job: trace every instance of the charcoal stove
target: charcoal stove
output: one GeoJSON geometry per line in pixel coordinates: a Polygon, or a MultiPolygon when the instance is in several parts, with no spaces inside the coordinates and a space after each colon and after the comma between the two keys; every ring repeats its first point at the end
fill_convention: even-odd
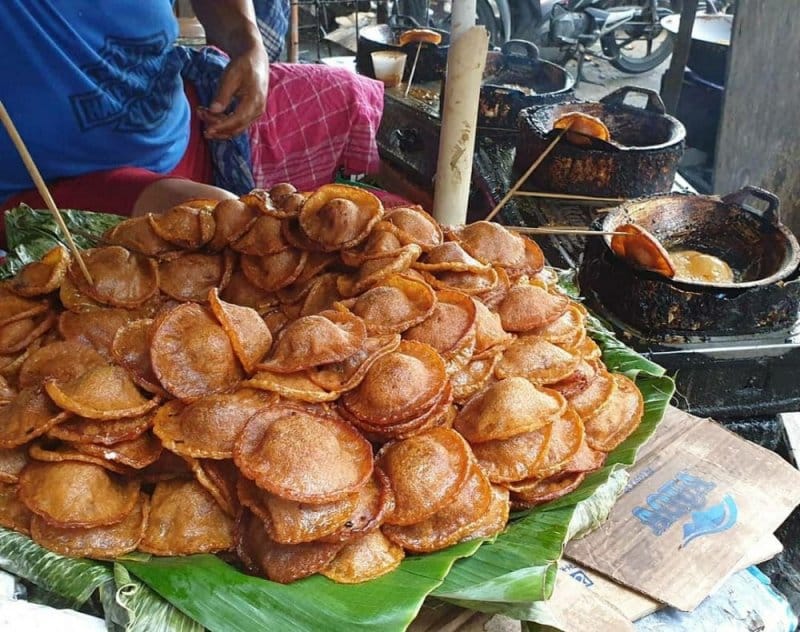
{"type": "MultiPolygon", "coordinates": [[[[476,154],[499,150],[512,152],[517,137],[516,118],[521,110],[529,106],[559,103],[573,96],[574,79],[564,68],[538,58],[538,49],[528,42],[509,41],[500,51],[489,51],[480,98],[476,142],[476,154]]],[[[408,95],[404,96],[405,84],[385,90],[383,119],[377,135],[377,142],[382,158],[400,171],[412,182],[430,192],[435,174],[441,125],[440,112],[441,81],[437,79],[425,82],[415,82],[408,95]]],[[[476,160],[472,177],[476,182],[482,180],[483,164],[476,160]]]]}
{"type": "MultiPolygon", "coordinates": [[[[583,285],[579,289],[588,306],[622,341],[666,369],[676,380],[677,392],[674,404],[697,415],[726,420],[775,415],[780,412],[800,410],[800,388],[797,377],[800,373],[800,315],[796,311],[776,328],[746,333],[710,336],[701,334],[655,338],[623,321],[602,303],[589,286],[583,285]]],[[[509,225],[539,226],[549,224],[590,225],[606,214],[591,206],[533,198],[514,198],[504,208],[499,217],[500,222],[509,225]]],[[[481,163],[481,188],[491,200],[499,200],[511,185],[514,152],[502,145],[484,144],[476,155],[476,162],[481,163]]],[[[602,243],[600,238],[554,235],[535,237],[550,265],[567,270],[579,270],[587,249],[602,243]]],[[[678,176],[674,191],[688,192],[689,186],[678,176]]],[[[800,284],[800,272],[796,272],[782,282],[800,284]]]]}

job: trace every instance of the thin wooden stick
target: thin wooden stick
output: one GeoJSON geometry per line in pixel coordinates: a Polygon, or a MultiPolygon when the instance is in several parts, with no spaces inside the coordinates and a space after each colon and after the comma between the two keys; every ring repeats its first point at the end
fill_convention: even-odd
{"type": "Polygon", "coordinates": [[[593,236],[616,235],[625,235],[626,233],[611,231],[592,230],[587,228],[578,227],[556,226],[543,226],[537,227],[515,226],[506,226],[506,228],[515,232],[522,234],[541,234],[545,235],[550,234],[581,235],[593,236]]]}
{"type": "Polygon", "coordinates": [[[416,69],[419,59],[423,43],[421,40],[418,44],[412,67],[410,71],[408,80],[404,95],[407,99],[413,81],[416,69]]]}
{"type": "Polygon", "coordinates": [[[620,203],[626,201],[626,198],[607,197],[585,196],[573,194],[559,193],[524,191],[516,191],[514,196],[539,198],[559,200],[594,202],[620,203]]]}
{"type": "Polygon", "coordinates": [[[523,175],[517,181],[508,192],[497,204],[494,208],[484,219],[487,221],[491,221],[507,202],[516,193],[519,188],[555,147],[571,127],[571,124],[560,131],[560,132],[533,163],[523,175]]]}
{"type": "Polygon", "coordinates": [[[0,118],[16,148],[38,191],[65,237],[72,252],[75,257],[88,284],[93,285],[93,280],[83,260],[70,232],[26,146],[19,134],[2,101],[0,99],[0,118]]]}

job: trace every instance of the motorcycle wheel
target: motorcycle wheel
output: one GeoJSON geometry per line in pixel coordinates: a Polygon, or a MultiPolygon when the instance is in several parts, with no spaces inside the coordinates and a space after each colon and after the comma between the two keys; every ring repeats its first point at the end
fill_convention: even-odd
{"type": "MultiPolygon", "coordinates": [[[[489,35],[489,43],[490,47],[501,46],[505,40],[499,20],[495,15],[491,4],[486,0],[477,0],[476,5],[476,24],[485,26],[489,35]]],[[[458,0],[436,0],[431,2],[432,14],[430,24],[432,27],[441,29],[449,32],[451,28],[451,20],[450,5],[458,0]]]]}
{"type": "MultiPolygon", "coordinates": [[[[639,74],[650,71],[667,59],[672,52],[673,46],[672,38],[660,25],[652,26],[641,26],[629,23],[622,26],[600,40],[604,54],[612,58],[610,62],[615,68],[630,74],[639,74]]],[[[680,0],[658,0],[658,20],[680,10],[680,0]]],[[[634,7],[642,10],[641,22],[650,22],[649,2],[645,0],[634,7]]],[[[631,4],[617,1],[609,3],[609,9],[620,8],[633,8],[631,4]]]]}

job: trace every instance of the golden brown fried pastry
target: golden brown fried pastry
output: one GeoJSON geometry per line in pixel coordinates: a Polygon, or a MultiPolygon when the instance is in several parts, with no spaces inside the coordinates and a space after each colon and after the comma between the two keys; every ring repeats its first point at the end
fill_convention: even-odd
{"type": "Polygon", "coordinates": [[[139,482],[131,478],[122,478],[97,465],[74,461],[67,461],[51,463],[33,461],[26,466],[19,476],[19,496],[29,509],[42,517],[50,524],[63,527],[90,527],[120,523],[131,511],[139,498],[139,482]]]}
{"type": "Polygon", "coordinates": [[[15,448],[42,435],[55,425],[69,416],[60,410],[44,392],[41,386],[22,388],[14,400],[0,407],[0,448],[15,448]]]}
{"type": "Polygon", "coordinates": [[[310,240],[320,245],[323,250],[330,251],[351,248],[365,239],[372,228],[383,217],[383,205],[375,195],[364,189],[345,185],[331,184],[320,187],[305,200],[299,215],[300,227],[310,240]]]}
{"type": "Polygon", "coordinates": [[[272,335],[266,324],[256,311],[248,307],[244,307],[227,302],[220,299],[216,289],[211,289],[208,298],[211,310],[227,334],[238,358],[247,373],[252,374],[257,364],[269,350],[272,344],[272,335]]]}
{"type": "Polygon", "coordinates": [[[21,296],[30,297],[46,295],[58,289],[65,276],[70,260],[70,256],[64,247],[58,245],[42,256],[41,260],[28,263],[13,277],[10,286],[15,293],[21,296]]]}
{"type": "Polygon", "coordinates": [[[368,333],[372,335],[394,333],[401,333],[420,323],[431,315],[436,305],[437,298],[432,288],[426,283],[401,274],[394,274],[389,276],[376,286],[357,297],[343,303],[356,315],[364,320],[368,333]]]}
{"type": "Polygon", "coordinates": [[[235,389],[242,377],[242,371],[229,338],[225,331],[209,313],[198,304],[185,303],[169,311],[155,324],[151,346],[151,361],[154,372],[160,383],[170,394],[184,401],[190,401],[206,395],[231,391],[235,389]]]}
{"type": "Polygon", "coordinates": [[[321,574],[338,583],[353,584],[371,580],[386,574],[397,568],[406,555],[403,548],[393,543],[379,530],[375,530],[348,543],[336,555],[329,565],[320,570],[321,574]]]}
{"type": "Polygon", "coordinates": [[[286,406],[276,406],[252,416],[235,442],[233,456],[243,475],[255,481],[258,486],[278,496],[300,502],[318,503],[335,501],[350,495],[364,485],[371,475],[373,463],[371,446],[352,426],[338,419],[316,415],[302,409],[286,406]]]}
{"type": "Polygon", "coordinates": [[[231,276],[233,268],[233,259],[228,253],[222,254],[209,254],[194,252],[189,252],[159,263],[159,288],[166,295],[178,301],[206,302],[210,290],[224,288],[231,276]]]}
{"type": "Polygon", "coordinates": [[[146,216],[153,230],[158,236],[181,249],[188,250],[198,249],[210,241],[214,236],[216,228],[212,209],[196,207],[187,203],[173,207],[161,214],[150,214],[146,216]]]}
{"type": "Polygon", "coordinates": [[[65,340],[77,342],[91,347],[98,351],[104,358],[111,360],[113,356],[112,352],[113,340],[118,330],[133,321],[142,317],[136,313],[129,310],[110,308],[104,308],[81,312],[64,311],[60,314],[58,324],[59,333],[65,340]]]}
{"type": "Polygon", "coordinates": [[[0,526],[28,535],[30,534],[30,527],[32,519],[34,515],[20,499],[18,495],[18,486],[14,484],[0,483],[0,526]]]}
{"type": "Polygon", "coordinates": [[[520,480],[530,477],[544,460],[547,453],[554,421],[534,431],[521,433],[506,439],[494,440],[472,444],[472,450],[480,466],[492,483],[503,483],[520,480]]]}
{"type": "Polygon", "coordinates": [[[516,376],[524,377],[536,385],[546,385],[557,382],[572,374],[582,359],[538,336],[528,335],[517,339],[505,349],[502,356],[495,369],[495,374],[499,379],[516,376]]]}
{"type": "Polygon", "coordinates": [[[583,419],[586,429],[586,442],[593,449],[609,452],[615,448],[627,438],[638,426],[642,418],[644,407],[644,401],[641,393],[633,381],[621,374],[611,374],[616,385],[606,405],[583,419]]]}
{"type": "Polygon", "coordinates": [[[241,270],[249,281],[257,287],[265,291],[274,292],[290,285],[298,279],[304,268],[308,255],[306,251],[302,251],[295,248],[289,248],[274,254],[265,256],[243,255],[240,260],[241,270]]]}
{"type": "Polygon", "coordinates": [[[18,383],[21,388],[38,386],[47,379],[52,378],[62,381],[68,381],[77,377],[96,367],[102,366],[107,364],[106,360],[92,347],[73,341],[57,341],[48,344],[31,353],[21,366],[18,378],[18,383]]]}
{"type": "Polygon", "coordinates": [[[570,302],[566,296],[556,293],[549,292],[539,286],[527,284],[512,286],[497,308],[504,330],[512,332],[528,332],[545,326],[556,320],[566,312],[569,306],[570,302]]]}
{"type": "Polygon", "coordinates": [[[215,227],[213,238],[206,244],[209,250],[216,252],[233,243],[245,234],[259,216],[258,211],[252,207],[245,204],[239,200],[228,199],[218,202],[212,211],[215,227]]]}
{"type": "Polygon", "coordinates": [[[28,462],[27,451],[26,447],[18,447],[16,448],[0,448],[0,483],[15,483],[18,481],[19,473],[28,462]]]}
{"type": "Polygon", "coordinates": [[[72,261],[68,269],[70,278],[80,292],[105,305],[121,308],[138,308],[157,293],[159,283],[157,263],[152,259],[118,246],[106,246],[82,251],[82,258],[92,278],[91,284],[84,278],[76,259],[72,261]]]}
{"type": "Polygon", "coordinates": [[[195,480],[173,479],[157,483],[151,499],[150,514],[144,536],[139,546],[139,550],[159,555],[186,555],[227,550],[233,548],[233,520],[226,514],[209,493],[195,480]]]}
{"type": "Polygon", "coordinates": [[[47,436],[53,438],[72,443],[91,443],[109,446],[134,439],[145,433],[153,425],[153,411],[137,417],[130,417],[113,420],[97,420],[80,417],[72,417],[56,425],[48,431],[47,436]]]}
{"type": "Polygon", "coordinates": [[[393,207],[385,213],[382,228],[395,234],[403,246],[412,242],[420,246],[424,253],[442,244],[443,233],[439,223],[419,205],[393,207]]]}

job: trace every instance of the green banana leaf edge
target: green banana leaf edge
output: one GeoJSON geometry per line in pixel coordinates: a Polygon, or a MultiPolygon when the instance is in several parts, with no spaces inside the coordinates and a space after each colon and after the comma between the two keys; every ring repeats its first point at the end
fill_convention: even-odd
{"type": "MultiPolygon", "coordinates": [[[[214,555],[199,555],[177,558],[159,558],[135,554],[118,560],[113,564],[61,557],[42,548],[23,535],[0,528],[0,567],[25,579],[53,595],[59,606],[103,611],[110,630],[189,632],[205,629],[223,632],[255,630],[406,630],[426,601],[440,600],[482,612],[506,614],[519,619],[546,623],[547,612],[539,604],[552,594],[558,563],[568,540],[603,523],[628,479],[625,469],[633,464],[638,450],[656,430],[674,392],[674,383],[661,368],[624,345],[597,319],[591,316],[587,324],[591,337],[600,345],[606,365],[634,379],[645,400],[644,418],[635,433],[609,455],[605,467],[587,477],[579,489],[551,503],[513,515],[506,530],[494,539],[465,542],[432,554],[407,557],[398,569],[380,578],[357,585],[337,584],[318,574],[286,586],[246,575],[214,555]]],[[[8,242],[13,249],[0,269],[0,278],[7,278],[63,240],[49,212],[20,207],[6,214],[8,242]]],[[[67,210],[64,217],[82,247],[91,247],[93,238],[121,220],[120,216],[67,210]]],[[[578,297],[570,275],[562,275],[561,285],[568,293],[578,297]]]]}

